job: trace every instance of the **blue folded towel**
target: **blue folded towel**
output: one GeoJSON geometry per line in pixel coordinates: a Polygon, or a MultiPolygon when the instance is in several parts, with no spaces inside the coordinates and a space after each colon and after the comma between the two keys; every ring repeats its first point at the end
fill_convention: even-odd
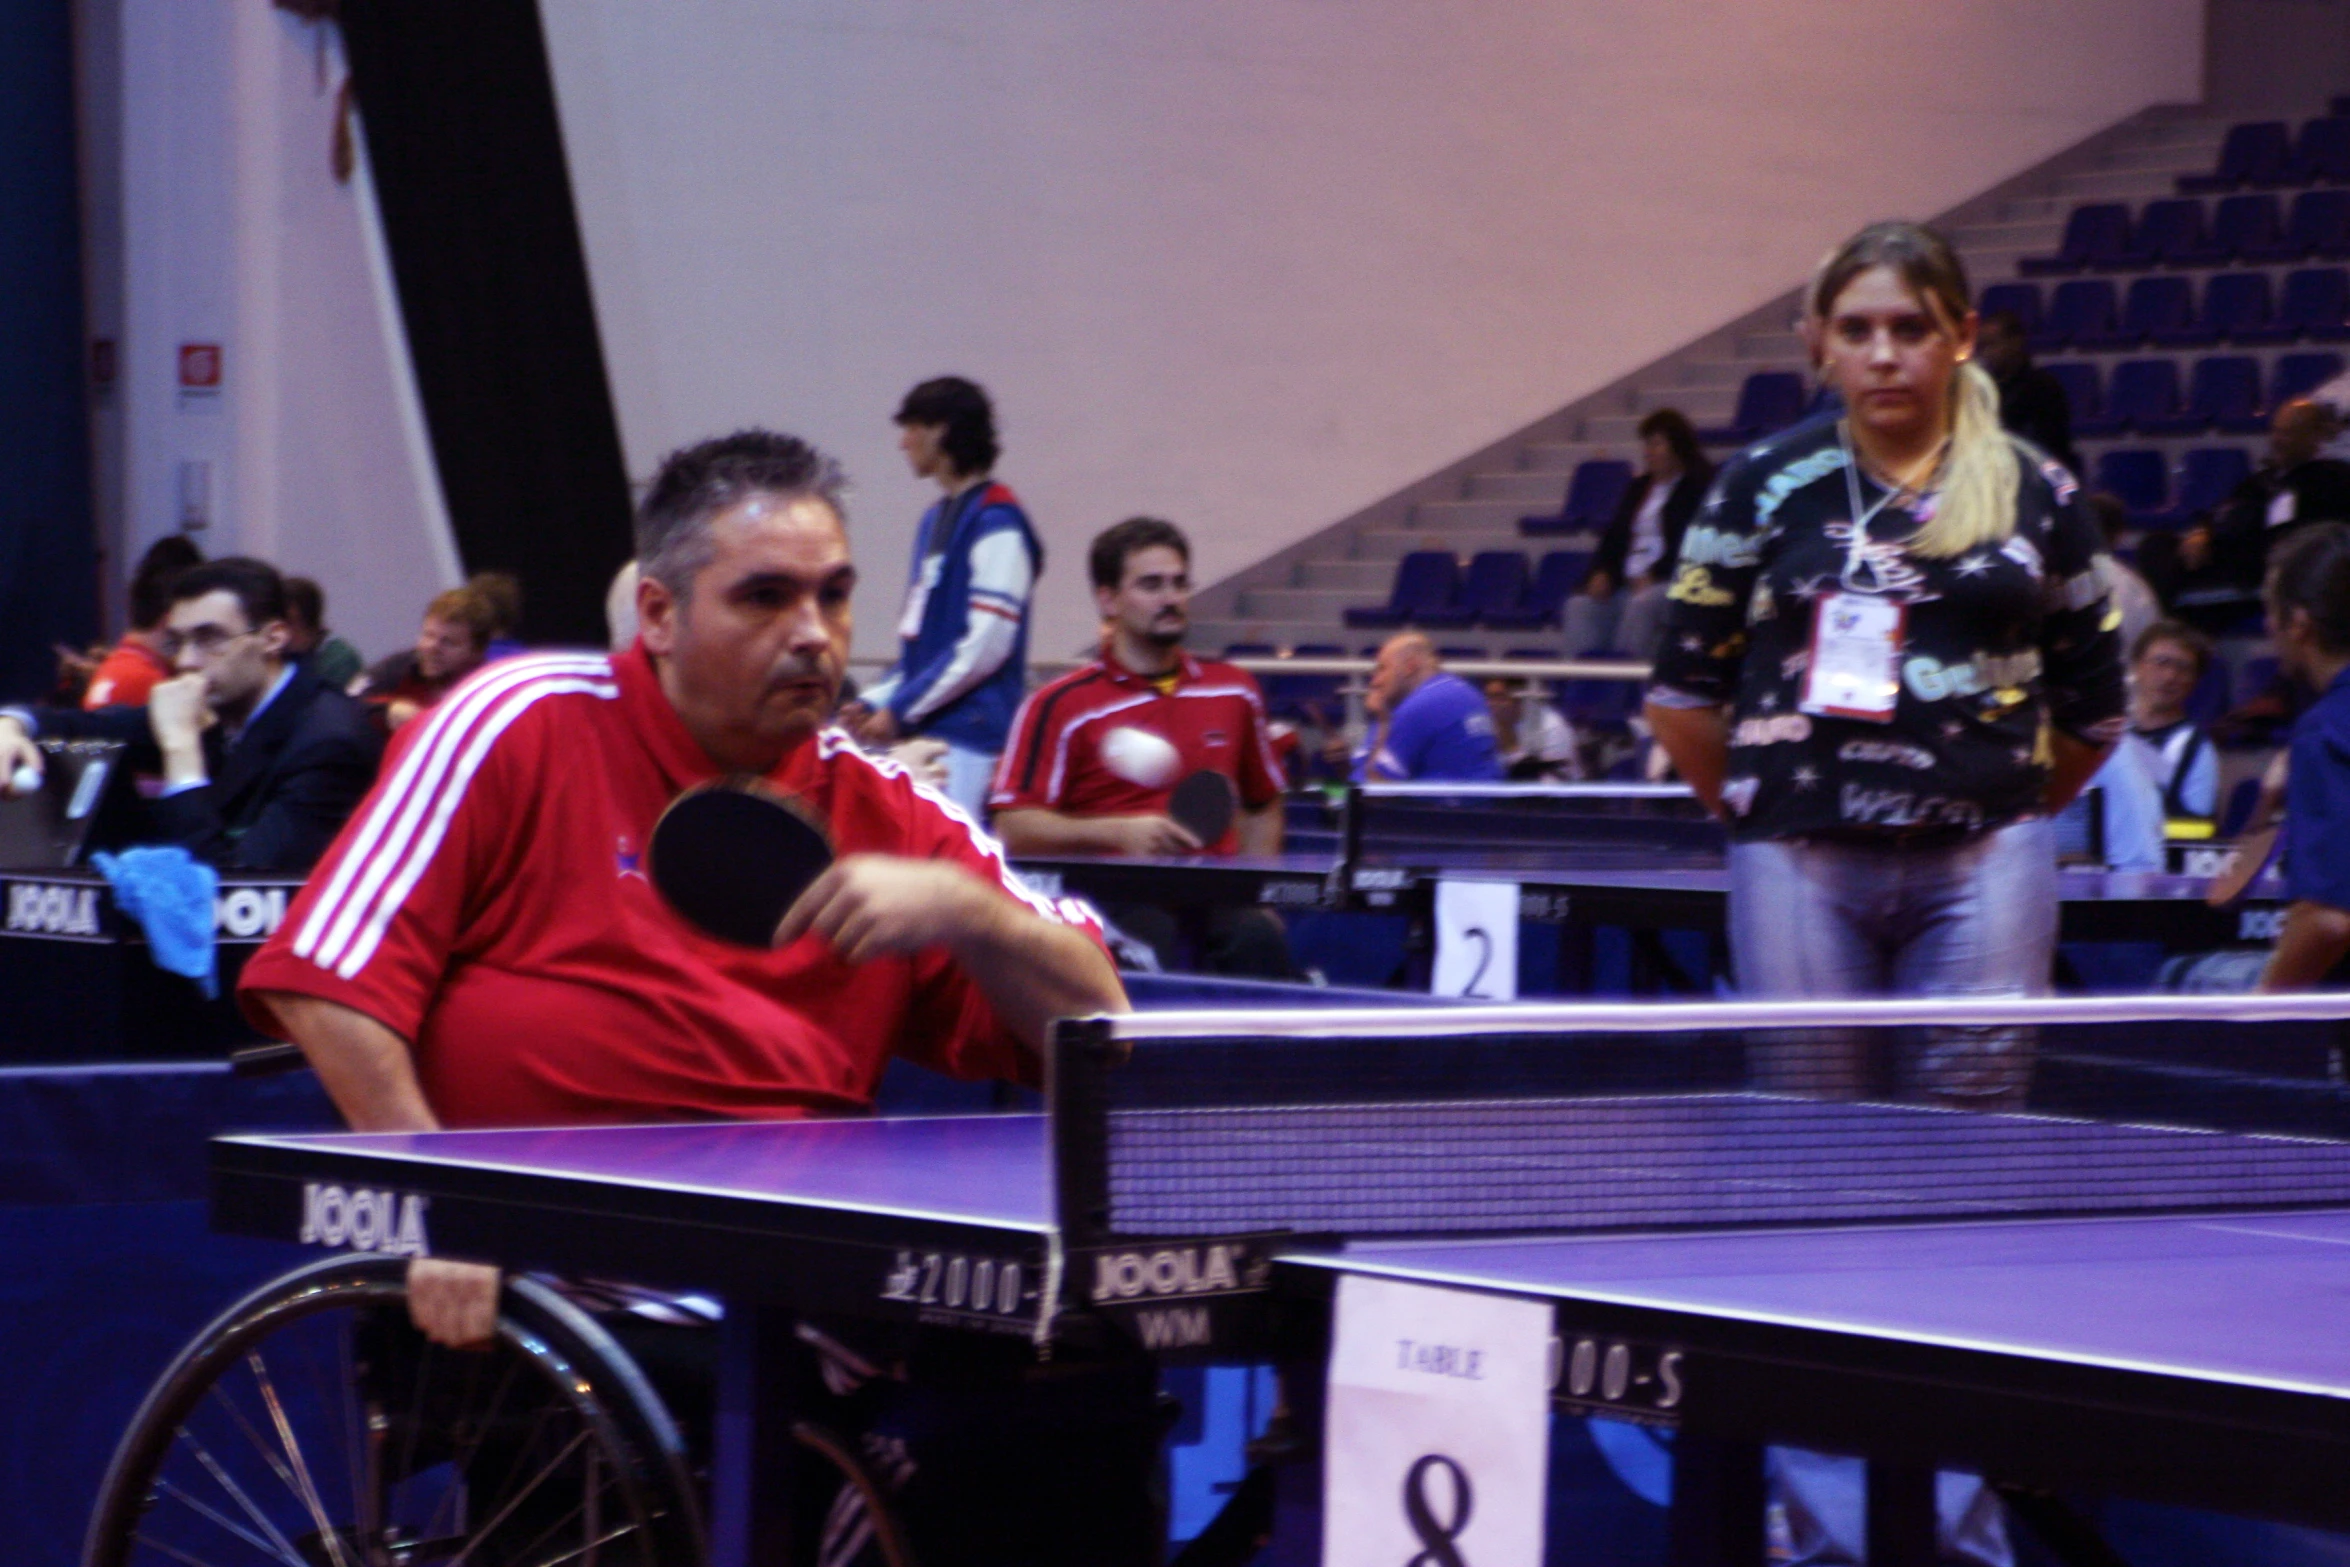
{"type": "Polygon", "coordinates": [[[196,980],[208,1000],[218,995],[214,937],[218,876],[216,870],[177,846],[129,848],[118,855],[99,851],[91,859],[112,885],[117,905],[143,928],[157,967],[196,980]]]}

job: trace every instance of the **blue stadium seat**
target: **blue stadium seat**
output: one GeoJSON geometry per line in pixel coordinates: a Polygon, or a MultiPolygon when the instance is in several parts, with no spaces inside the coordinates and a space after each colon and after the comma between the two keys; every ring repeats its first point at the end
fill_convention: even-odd
{"type": "Polygon", "coordinates": [[[2345,363],[2343,355],[2332,351],[2287,353],[2278,358],[2271,376],[2270,403],[2273,407],[2306,395],[2343,373],[2345,363]]]}
{"type": "Polygon", "coordinates": [[[2294,183],[2340,184],[2350,180],[2350,120],[2331,116],[2306,121],[2295,138],[2292,152],[2283,179],[2294,183]]]}
{"type": "Polygon", "coordinates": [[[1227,659],[1246,657],[1270,657],[1275,655],[1277,650],[1274,644],[1255,642],[1228,643],[1224,648],[1221,656],[1227,659]]]}
{"type": "Polygon", "coordinates": [[[2279,183],[2286,174],[2292,151],[2291,133],[2283,120],[2237,123],[2228,131],[2211,174],[2182,176],[2175,182],[2182,195],[2240,190],[2248,186],[2269,186],[2279,183]]]}
{"type": "Polygon", "coordinates": [[[2213,336],[2195,317],[2193,288],[2188,278],[2176,276],[2139,278],[2129,286],[2118,329],[2119,338],[2129,343],[2151,342],[2168,346],[2197,345],[2213,341],[2213,336]]]}
{"type": "Polygon", "coordinates": [[[1517,610],[1503,615],[1487,614],[1485,624],[1496,629],[1536,629],[1556,624],[1566,597],[1580,585],[1590,565],[1589,552],[1561,550],[1546,552],[1537,564],[1517,610]]]}
{"type": "Polygon", "coordinates": [[[1763,371],[1750,374],[1743,383],[1731,425],[1698,431],[1700,442],[1718,445],[1728,444],[1745,445],[1797,422],[1802,416],[1808,395],[1802,375],[1787,371],[1763,371]]]}
{"type": "Polygon", "coordinates": [[[2131,252],[2139,265],[2199,267],[2225,264],[2230,256],[2207,231],[2203,201],[2195,198],[2172,198],[2148,202],[2141,214],[2131,252]]]}
{"type": "Polygon", "coordinates": [[[1560,514],[1521,517],[1519,526],[1522,534],[1537,535],[1593,531],[1606,527],[1635,474],[1631,463],[1615,459],[1588,459],[1579,464],[1571,476],[1560,514]]]}
{"type": "Polygon", "coordinates": [[[2309,258],[2336,260],[2350,258],[2350,189],[2324,188],[2299,193],[2294,199],[2284,233],[2273,248],[2246,258],[2267,261],[2296,261],[2309,258]]]}
{"type": "Polygon", "coordinates": [[[1480,623],[1495,624],[1492,616],[1513,614],[1522,607],[1530,579],[1529,561],[1523,551],[1491,551],[1479,553],[1472,558],[1464,583],[1461,603],[1480,623]]]}
{"type": "Polygon", "coordinates": [[[2297,269],[2286,276],[2281,302],[2274,321],[2264,330],[2252,336],[2239,336],[2239,341],[2262,343],[2288,342],[2298,338],[2314,342],[2350,342],[2350,273],[2340,266],[2297,269]]]}
{"type": "Polygon", "coordinates": [[[2112,493],[2123,502],[2131,527],[2164,526],[2168,519],[2169,477],[2162,453],[2155,450],[2129,449],[2106,452],[2098,461],[2094,488],[2112,493]]]}
{"type": "Polygon", "coordinates": [[[2259,362],[2247,355],[2227,355],[2202,358],[2193,365],[2183,408],[2173,419],[2138,420],[2135,428],[2154,434],[2190,434],[2213,428],[2230,434],[2259,433],[2268,423],[2261,405],[2259,362]]]}
{"type": "Polygon", "coordinates": [[[1984,287],[1978,301],[1978,312],[1985,317],[2000,312],[2011,312],[2021,320],[2027,339],[2036,333],[2042,323],[2042,298],[2039,286],[2033,283],[2003,283],[1984,287]]]}
{"type": "Polygon", "coordinates": [[[1432,609],[1441,611],[1453,604],[1459,583],[1459,562],[1447,551],[1417,551],[1406,554],[1399,562],[1390,597],[1385,605],[1348,608],[1343,613],[1344,623],[1351,628],[1377,629],[1401,626],[1432,609]]]}
{"type": "Polygon", "coordinates": [[[2165,346],[2199,346],[2221,341],[2244,343],[2261,341],[2272,326],[2272,299],[2269,279],[2264,272],[2224,272],[2211,276],[2204,285],[2202,307],[2191,329],[2182,333],[2154,335],[2154,341],[2165,346]]]}
{"type": "Polygon", "coordinates": [[[1485,661],[1490,657],[1489,649],[1480,645],[1449,644],[1439,646],[1436,651],[1439,659],[1446,661],[1485,661]]]}
{"type": "Polygon", "coordinates": [[[2283,242],[2279,200],[2274,194],[2261,193],[2227,196],[2217,204],[2211,228],[2213,249],[2224,252],[2222,263],[2229,256],[2246,261],[2293,258],[2274,254],[2283,242]]]}
{"type": "Polygon", "coordinates": [[[2105,279],[2074,279],[2058,284],[2051,294],[2048,312],[2040,333],[2033,338],[2034,348],[2106,346],[2134,341],[2121,335],[2118,324],[2118,297],[2114,283],[2105,279]]]}
{"type": "Polygon", "coordinates": [[[2188,423],[2182,411],[2177,363],[2172,359],[2129,359],[2115,366],[2108,383],[2105,413],[2124,428],[2144,433],[2184,433],[2200,426],[2188,423]]]}
{"type": "Polygon", "coordinates": [[[2225,500],[2251,472],[2250,454],[2238,446],[2190,449],[2182,461],[2175,500],[2166,519],[2170,526],[2189,527],[2225,500]]]}
{"type": "Polygon", "coordinates": [[[2121,426],[2105,416],[2100,376],[2096,365],[2085,361],[2052,362],[2042,368],[2064,388],[2071,414],[2071,427],[2075,437],[2117,434],[2121,426]]]}
{"type": "Polygon", "coordinates": [[[1410,620],[1413,625],[1431,628],[1465,628],[1476,623],[1480,610],[1476,594],[1497,592],[1499,582],[1507,577],[1510,565],[1502,557],[1515,564],[1517,581],[1522,582],[1525,568],[1523,554],[1513,552],[1482,552],[1471,561],[1468,571],[1462,574],[1450,602],[1426,604],[1410,612],[1410,620]]]}
{"type": "Polygon", "coordinates": [[[2075,207],[2068,219],[2058,252],[2051,256],[2023,258],[2018,269],[2026,277],[2075,274],[2091,267],[2105,268],[2131,265],[2132,237],[2128,207],[2119,203],[2095,203],[2075,207]]]}

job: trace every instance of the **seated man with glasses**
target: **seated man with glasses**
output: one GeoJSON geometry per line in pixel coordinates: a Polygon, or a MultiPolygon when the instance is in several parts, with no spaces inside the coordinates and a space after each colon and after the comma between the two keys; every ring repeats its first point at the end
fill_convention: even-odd
{"type": "Polygon", "coordinates": [[[329,685],[289,652],[285,588],[276,568],[251,558],[229,557],[190,569],[175,580],[159,646],[177,673],[152,689],[145,708],[0,710],[0,787],[43,764],[35,738],[116,740],[129,743],[131,766],[162,775],[161,793],[148,804],[153,839],[178,844],[222,869],[308,871],[374,781],[382,745],[359,703],[329,685]]]}

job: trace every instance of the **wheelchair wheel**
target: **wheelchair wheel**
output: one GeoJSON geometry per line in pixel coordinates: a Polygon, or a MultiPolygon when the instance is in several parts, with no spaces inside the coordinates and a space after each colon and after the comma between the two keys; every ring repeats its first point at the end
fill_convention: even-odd
{"type": "Polygon", "coordinates": [[[704,1560],[703,1532],[682,1444],[668,1414],[633,1362],[589,1316],[534,1280],[508,1278],[492,1347],[456,1352],[429,1343],[408,1324],[403,1261],[336,1256],[272,1282],[229,1309],[180,1354],[146,1398],[108,1468],[85,1546],[84,1567],[236,1567],[255,1562],[284,1567],[695,1567],[704,1560]]]}

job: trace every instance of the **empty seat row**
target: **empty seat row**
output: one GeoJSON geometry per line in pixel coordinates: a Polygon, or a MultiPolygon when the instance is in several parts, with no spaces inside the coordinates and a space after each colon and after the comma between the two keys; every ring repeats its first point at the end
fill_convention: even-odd
{"type": "Polygon", "coordinates": [[[1588,459],[1578,464],[1570,477],[1560,512],[1520,517],[1520,531],[1530,536],[1578,533],[1602,529],[1609,523],[1635,477],[1632,463],[1617,459],[1588,459]]]}
{"type": "Polygon", "coordinates": [[[1696,432],[1701,444],[1744,446],[1794,424],[1803,417],[1811,395],[1803,376],[1793,371],[1759,371],[1745,377],[1730,425],[1700,429],[1696,432]]]}
{"type": "Polygon", "coordinates": [[[2297,194],[2288,214],[2274,193],[2243,194],[2222,198],[2207,224],[2204,203],[2195,197],[2149,201],[2134,224],[2125,203],[2095,203],[2076,207],[2068,218],[2062,242],[2055,255],[2026,258],[2018,266],[2025,276],[2071,275],[2087,271],[2131,271],[2159,267],[2213,267],[2239,263],[2283,264],[2306,259],[2350,259],[2350,189],[2324,188],[2297,194]]]}
{"type": "Polygon", "coordinates": [[[2179,364],[2173,359],[2126,360],[2115,366],[2108,382],[2093,363],[2082,361],[2051,363],[2044,368],[2067,392],[2075,437],[2097,438],[2129,433],[2152,435],[2189,435],[2212,431],[2229,434],[2257,434],[2267,427],[2274,409],[2343,373],[2344,356],[2329,351],[2282,355],[2264,393],[2259,362],[2248,355],[2209,356],[2194,362],[2182,391],[2179,364]]]}
{"type": "Polygon", "coordinates": [[[2350,342],[2350,271],[2338,266],[2298,269],[2287,274],[2280,292],[2262,272],[2224,272],[2209,276],[2198,300],[2191,278],[2173,275],[2138,278],[2121,294],[2108,279],[2076,279],[2057,284],[2043,306],[2037,285],[2026,283],[1995,284],[1983,290],[1978,306],[1986,313],[2011,310],[2022,320],[2034,348],[2127,349],[2141,346],[2194,347],[2224,342],[2245,346],[2311,342],[2350,342]]]}
{"type": "Polygon", "coordinates": [[[2173,529],[2189,525],[2222,503],[2251,472],[2251,457],[2242,448],[2197,448],[2184,454],[2175,477],[2163,452],[2144,449],[2107,451],[2096,464],[2093,487],[2113,493],[2124,505],[2131,527],[2143,529],[2173,529]]]}
{"type": "Polygon", "coordinates": [[[1383,605],[1351,607],[1343,612],[1346,626],[1362,629],[1401,627],[1458,628],[1481,625],[1497,629],[1540,629],[1556,624],[1564,600],[1580,583],[1590,564],[1588,552],[1560,550],[1546,553],[1535,565],[1520,551],[1481,551],[1463,567],[1457,556],[1445,551],[1414,551],[1400,560],[1389,598],[1383,605]]]}
{"type": "Polygon", "coordinates": [[[2296,134],[2285,120],[2236,123],[2228,129],[2211,173],[2178,177],[2177,186],[2183,195],[2325,183],[2350,183],[2350,118],[2335,114],[2305,122],[2296,134]]]}

